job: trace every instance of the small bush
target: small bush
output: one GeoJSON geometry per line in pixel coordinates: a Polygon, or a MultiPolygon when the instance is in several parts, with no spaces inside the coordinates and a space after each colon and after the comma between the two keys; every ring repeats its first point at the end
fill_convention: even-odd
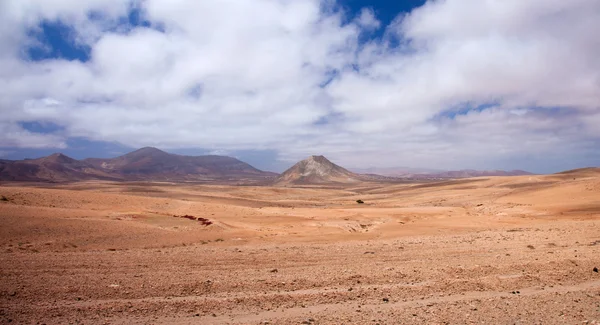
{"type": "Polygon", "coordinates": [[[363,204],[364,202],[364,201],[359,199],[360,200],[355,201],[359,204],[363,204]]]}

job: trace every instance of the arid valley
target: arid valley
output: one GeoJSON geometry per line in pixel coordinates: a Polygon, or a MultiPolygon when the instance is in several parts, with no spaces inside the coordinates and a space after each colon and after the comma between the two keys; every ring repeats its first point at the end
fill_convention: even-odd
{"type": "Polygon", "coordinates": [[[600,170],[592,168],[556,174],[395,183],[375,182],[330,185],[268,186],[157,182],[117,182],[97,180],[53,184],[45,183],[4,182],[0,188],[0,322],[23,324],[351,324],[599,324],[600,320],[600,170]]]}

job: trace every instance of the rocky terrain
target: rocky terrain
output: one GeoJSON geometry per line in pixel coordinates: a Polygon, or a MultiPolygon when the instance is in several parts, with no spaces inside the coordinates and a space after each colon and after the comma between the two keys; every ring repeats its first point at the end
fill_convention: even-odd
{"type": "Polygon", "coordinates": [[[553,175],[482,178],[407,184],[354,183],[301,188],[293,187],[205,185],[165,183],[91,181],[63,184],[4,183],[0,188],[0,323],[93,324],[565,324],[599,324],[600,313],[600,169],[586,169],[553,175]]]}

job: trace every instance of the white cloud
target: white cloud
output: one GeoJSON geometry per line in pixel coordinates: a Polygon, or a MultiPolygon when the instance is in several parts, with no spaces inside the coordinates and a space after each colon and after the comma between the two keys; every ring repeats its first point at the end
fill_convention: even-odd
{"type": "Polygon", "coordinates": [[[29,148],[46,148],[50,147],[57,148],[67,148],[65,138],[55,135],[43,135],[30,132],[15,124],[0,122],[0,141],[0,147],[29,148]]]}
{"type": "Polygon", "coordinates": [[[372,9],[368,8],[363,8],[360,14],[357,19],[357,24],[366,29],[377,29],[381,27],[381,22],[376,18],[375,14],[372,9]]]}
{"type": "Polygon", "coordinates": [[[595,0],[515,0],[497,1],[451,0],[430,2],[406,16],[399,16],[386,30],[385,39],[359,45],[360,36],[382,27],[371,9],[364,9],[354,17],[344,17],[345,13],[326,8],[332,2],[268,0],[209,1],[175,0],[118,1],[40,1],[8,0],[0,3],[0,111],[5,129],[11,128],[13,137],[0,137],[0,145],[14,144],[20,138],[19,146],[64,146],[63,135],[19,134],[18,121],[49,121],[64,127],[64,136],[81,136],[96,140],[115,141],[131,146],[196,147],[230,151],[240,149],[276,149],[283,159],[295,160],[312,153],[322,153],[353,166],[394,165],[452,168],[470,167],[487,168],[508,161],[519,162],[526,158],[544,164],[544,155],[562,158],[591,155],[600,136],[597,125],[600,108],[600,46],[594,33],[600,29],[600,3],[595,0]],[[33,41],[26,32],[44,20],[60,20],[75,29],[74,39],[91,47],[91,61],[84,63],[61,60],[30,62],[23,59],[22,49],[33,41]],[[138,27],[124,34],[111,29],[131,6],[139,6],[144,16],[162,30],[138,27]],[[496,107],[451,117],[450,111],[496,102],[496,107]],[[101,18],[90,19],[89,12],[102,13],[101,18]]]}

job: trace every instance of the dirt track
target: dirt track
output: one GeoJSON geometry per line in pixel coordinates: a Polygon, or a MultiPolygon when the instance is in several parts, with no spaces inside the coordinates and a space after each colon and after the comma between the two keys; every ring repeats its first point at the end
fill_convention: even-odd
{"type": "Polygon", "coordinates": [[[336,189],[312,188],[242,187],[213,185],[81,183],[44,188],[3,183],[0,193],[9,200],[0,202],[0,323],[75,323],[143,324],[152,323],[189,324],[303,324],[438,324],[490,323],[509,324],[576,324],[600,322],[600,274],[593,270],[600,267],[600,174],[583,172],[569,175],[494,178],[420,184],[366,184],[336,189]],[[210,219],[212,225],[173,216],[190,215],[210,219]]]}

